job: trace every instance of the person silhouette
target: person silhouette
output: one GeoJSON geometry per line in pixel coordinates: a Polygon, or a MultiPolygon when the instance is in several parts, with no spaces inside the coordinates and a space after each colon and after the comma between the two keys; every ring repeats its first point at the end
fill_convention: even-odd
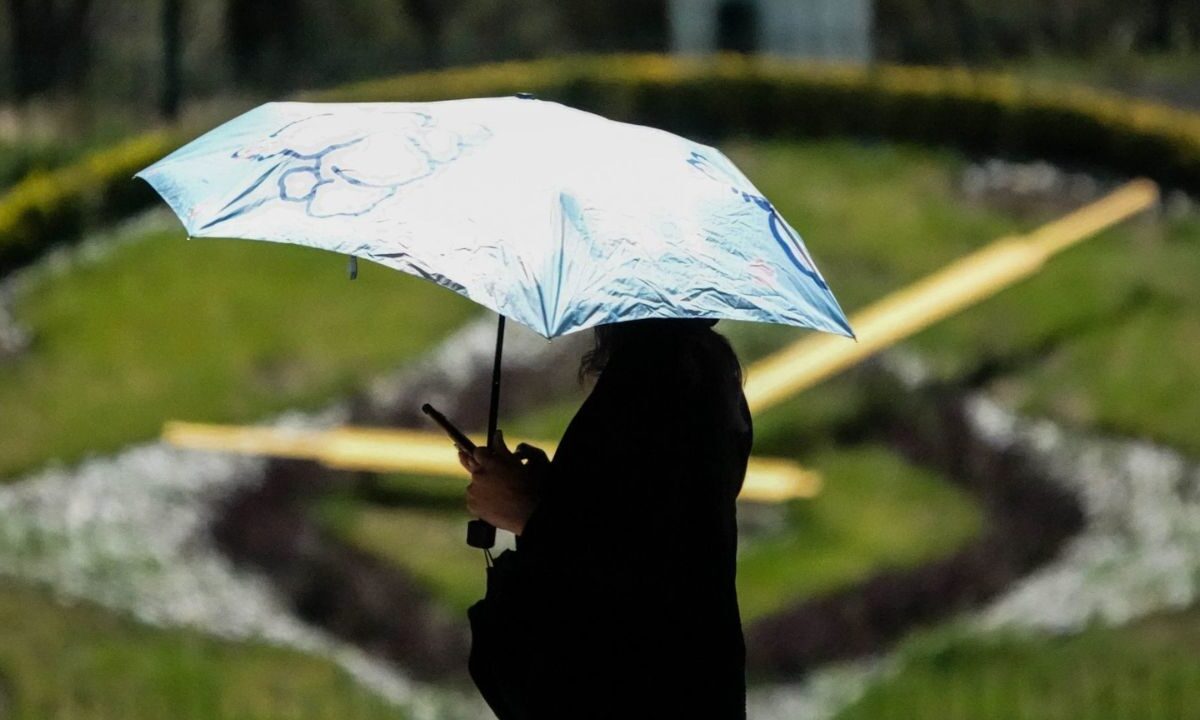
{"type": "Polygon", "coordinates": [[[598,374],[594,387],[569,424],[552,459],[525,443],[510,451],[499,432],[490,447],[459,455],[471,476],[466,503],[471,514],[516,534],[516,550],[504,550],[487,569],[487,593],[468,610],[472,638],[468,670],[474,683],[499,720],[588,718],[745,719],[745,648],[735,584],[737,536],[736,507],[752,444],[752,424],[742,387],[741,367],[729,342],[705,319],[648,319],[596,326],[596,345],[581,361],[580,378],[598,374]]]}

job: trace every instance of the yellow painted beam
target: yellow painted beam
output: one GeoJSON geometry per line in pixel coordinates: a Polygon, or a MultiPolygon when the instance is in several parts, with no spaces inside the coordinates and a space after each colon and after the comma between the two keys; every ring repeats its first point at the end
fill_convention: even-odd
{"type": "Polygon", "coordinates": [[[1156,205],[1159,195],[1157,186],[1149,180],[1135,180],[1093,203],[1026,235],[1001,239],[876,302],[849,318],[858,338],[857,342],[827,333],[813,333],[749,367],[744,391],[753,414],[764,410],[856,364],[879,351],[1036,273],[1051,256],[1097,233],[1156,205]]]}
{"type": "MultiPolygon", "coordinates": [[[[269,427],[214,425],[173,421],[164,424],[163,439],[176,446],[195,449],[311,460],[339,469],[378,472],[400,472],[453,478],[465,481],[466,475],[457,459],[457,452],[443,434],[418,431],[343,427],[330,430],[306,430],[269,427]]],[[[820,489],[820,475],[785,459],[751,457],[740,499],[758,502],[775,502],[816,496],[820,489]]],[[[549,456],[554,453],[555,443],[517,438],[505,439],[513,447],[523,441],[543,448],[549,456]]]]}

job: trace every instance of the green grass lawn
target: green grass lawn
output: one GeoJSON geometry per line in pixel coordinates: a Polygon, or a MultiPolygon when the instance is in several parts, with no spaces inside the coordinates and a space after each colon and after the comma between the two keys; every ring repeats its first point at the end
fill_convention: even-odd
{"type": "Polygon", "coordinates": [[[796,458],[822,474],[826,485],[815,499],[791,501],[784,506],[786,521],[781,531],[743,546],[739,554],[738,586],[743,618],[754,620],[795,602],[859,581],[885,569],[911,567],[951,553],[979,532],[983,519],[971,497],[932,472],[913,466],[886,448],[878,446],[861,446],[828,450],[796,458]]]}
{"type": "MultiPolygon", "coordinates": [[[[1108,231],[1051,260],[1040,274],[916,335],[908,344],[930,360],[938,376],[962,379],[990,366],[989,387],[1022,411],[1124,435],[1146,437],[1200,455],[1200,393],[1186,391],[1200,381],[1200,275],[1200,219],[1194,213],[1177,219],[1135,220],[1108,231]]],[[[730,146],[728,152],[801,233],[847,313],[1006,233],[1032,230],[1034,219],[1018,220],[966,204],[954,191],[956,173],[964,161],[955,153],[886,145],[863,147],[848,142],[791,144],[743,143],[730,146]]],[[[745,335],[743,358],[772,349],[804,332],[723,323],[717,327],[745,335]]],[[[830,406],[812,391],[798,401],[830,406]]]]}
{"type": "Polygon", "coordinates": [[[164,420],[250,422],[289,408],[316,408],[422,351],[479,310],[473,303],[432,283],[364,262],[357,281],[347,281],[344,259],[330,253],[293,246],[234,240],[185,240],[182,230],[151,233],[116,247],[109,256],[37,282],[16,301],[15,314],[35,335],[32,351],[0,369],[0,478],[13,476],[55,458],[71,462],[90,452],[113,452],[128,443],[155,437],[164,420]]]}
{"type": "Polygon", "coordinates": [[[50,595],[5,581],[0,593],[0,717],[13,720],[73,719],[78,720],[224,720],[343,720],[405,717],[402,713],[371,694],[331,662],[292,651],[256,644],[227,642],[189,631],[153,629],[89,605],[62,606],[50,595]]]}
{"type": "MultiPolygon", "coordinates": [[[[462,509],[420,507],[416,506],[384,508],[354,503],[342,503],[336,508],[337,521],[328,525],[339,538],[402,568],[433,593],[436,598],[465,622],[467,608],[483,596],[486,561],[481,550],[466,545],[466,526],[470,519],[462,502],[462,509]]],[[[449,500],[462,497],[465,484],[450,480],[396,477],[392,481],[399,486],[417,483],[437,484],[441,488],[432,492],[449,500]]],[[[331,514],[330,505],[338,500],[327,500],[319,512],[331,514]]]]}
{"type": "Polygon", "coordinates": [[[903,666],[899,673],[873,688],[857,703],[838,716],[838,720],[1102,720],[1125,718],[1144,720],[1181,720],[1195,717],[1200,704],[1200,608],[1148,618],[1120,628],[1095,627],[1071,637],[1029,637],[1001,635],[959,639],[945,632],[910,641],[901,651],[903,666]]]}
{"type": "Polygon", "coordinates": [[[998,357],[1018,357],[1020,364],[996,378],[991,387],[1006,400],[1030,413],[1055,417],[1075,425],[1160,441],[1195,455],[1200,454],[1200,393],[1194,392],[1200,378],[1200,279],[1200,218],[1171,221],[1160,227],[1140,227],[1114,232],[1061,259],[1051,275],[1038,277],[1013,291],[1005,306],[986,307],[963,318],[956,328],[939,328],[935,333],[964,342],[979,342],[998,357]],[[1004,321],[1005,314],[1031,312],[1038,307],[1045,308],[1021,330],[1004,321]],[[985,329],[993,323],[1004,329],[991,333],[985,329]]]}

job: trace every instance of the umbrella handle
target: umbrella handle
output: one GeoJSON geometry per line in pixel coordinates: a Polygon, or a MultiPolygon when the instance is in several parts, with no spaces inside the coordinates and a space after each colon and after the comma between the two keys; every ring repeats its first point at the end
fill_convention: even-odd
{"type": "Polygon", "coordinates": [[[496,528],[486,521],[479,519],[468,521],[467,536],[467,543],[472,547],[483,549],[489,549],[493,547],[495,543],[496,528]]]}

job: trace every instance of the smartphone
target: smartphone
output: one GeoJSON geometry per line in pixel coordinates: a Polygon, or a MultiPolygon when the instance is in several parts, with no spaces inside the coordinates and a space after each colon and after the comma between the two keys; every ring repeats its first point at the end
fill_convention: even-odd
{"type": "Polygon", "coordinates": [[[460,430],[441,413],[434,408],[428,403],[422,405],[422,411],[438,424],[448,435],[456,447],[469,454],[475,450],[476,446],[465,433],[460,430]]]}
{"type": "MultiPolygon", "coordinates": [[[[429,403],[424,403],[421,410],[443,428],[454,444],[460,450],[469,454],[473,452],[476,446],[465,433],[460,430],[441,413],[432,407],[429,403]]],[[[473,547],[487,549],[494,547],[496,528],[482,519],[475,519],[468,522],[467,543],[473,547]]]]}

